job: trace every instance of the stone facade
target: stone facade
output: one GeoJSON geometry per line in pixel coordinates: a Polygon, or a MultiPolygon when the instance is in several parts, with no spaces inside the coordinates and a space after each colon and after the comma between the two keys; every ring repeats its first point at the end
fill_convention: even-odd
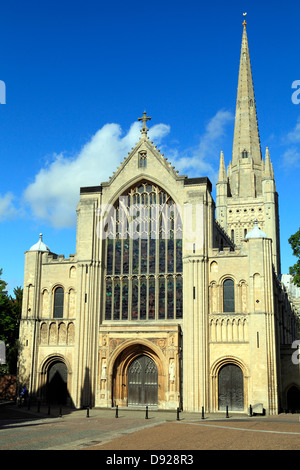
{"type": "Polygon", "coordinates": [[[25,253],[24,297],[20,336],[19,381],[26,384],[31,393],[43,400],[65,401],[76,407],[153,406],[163,409],[183,408],[188,411],[218,412],[227,408],[246,413],[250,406],[261,404],[268,414],[276,414],[283,408],[295,406],[289,402],[289,389],[300,390],[299,364],[292,361],[293,343],[298,337],[298,316],[279,280],[280,264],[278,199],[268,150],[264,162],[261,157],[246,29],[244,24],[232,162],[226,175],[223,153],[221,157],[216,206],[211,194],[212,186],[207,177],[191,178],[179,174],[148,138],[146,112],[142,118],[141,138],[108,182],[96,187],[81,188],[77,214],[77,253],[66,258],[55,254],[41,240],[25,253]]]}

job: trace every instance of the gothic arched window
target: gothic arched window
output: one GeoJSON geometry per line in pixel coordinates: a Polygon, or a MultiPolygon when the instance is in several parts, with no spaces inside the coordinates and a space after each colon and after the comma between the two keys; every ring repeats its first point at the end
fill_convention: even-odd
{"type": "Polygon", "coordinates": [[[63,318],[64,296],[64,291],[62,287],[57,287],[54,292],[54,304],[53,317],[56,318],[63,318]]]}
{"type": "Polygon", "coordinates": [[[147,166],[147,155],[146,151],[141,151],[141,153],[140,151],[138,155],[139,161],[139,167],[142,168],[146,168],[147,166]]]}
{"type": "Polygon", "coordinates": [[[175,203],[169,195],[159,187],[146,180],[126,191],[117,201],[110,216],[106,229],[107,238],[106,243],[106,263],[105,320],[134,320],[177,319],[182,318],[182,227],[181,218],[175,203]]]}
{"type": "Polygon", "coordinates": [[[231,279],[226,279],[223,284],[223,311],[224,313],[231,312],[229,313],[235,312],[235,298],[234,285],[234,281],[231,279]]]}

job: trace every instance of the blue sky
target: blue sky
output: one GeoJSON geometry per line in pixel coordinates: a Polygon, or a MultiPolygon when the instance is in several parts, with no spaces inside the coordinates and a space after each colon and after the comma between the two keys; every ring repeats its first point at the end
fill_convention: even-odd
{"type": "Polygon", "coordinates": [[[0,267],[10,289],[23,284],[24,252],[37,242],[41,231],[51,251],[67,256],[76,251],[76,210],[80,186],[97,185],[107,180],[140,136],[138,119],[145,109],[151,117],[152,139],[180,172],[189,176],[209,176],[215,187],[220,151],[224,151],[226,167],[231,159],[235,105],[242,31],[243,12],[247,12],[247,28],[262,150],[269,146],[279,195],[281,228],[282,272],[288,272],[288,267],[296,261],[287,240],[299,228],[300,120],[300,105],[292,102],[293,82],[300,79],[299,45],[300,41],[299,8],[296,1],[222,1],[206,2],[190,0],[184,1],[119,2],[49,0],[1,2],[1,35],[0,78],[6,85],[6,104],[0,104],[0,151],[1,167],[0,190],[0,267]]]}

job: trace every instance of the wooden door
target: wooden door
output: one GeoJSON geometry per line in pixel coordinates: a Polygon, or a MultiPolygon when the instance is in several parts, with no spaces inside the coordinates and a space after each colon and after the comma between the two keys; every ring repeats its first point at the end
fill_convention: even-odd
{"type": "Polygon", "coordinates": [[[228,410],[235,411],[244,411],[244,396],[243,375],[242,370],[237,366],[233,364],[229,364],[222,367],[219,373],[218,380],[218,402],[219,410],[225,410],[228,405],[228,410]]]}
{"type": "Polygon", "coordinates": [[[128,370],[128,405],[157,405],[158,399],[158,371],[155,362],[147,356],[143,355],[133,361],[128,370]]]}

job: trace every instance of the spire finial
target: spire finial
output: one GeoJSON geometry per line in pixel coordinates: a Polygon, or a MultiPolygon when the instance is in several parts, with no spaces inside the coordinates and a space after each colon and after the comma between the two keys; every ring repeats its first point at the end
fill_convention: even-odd
{"type": "Polygon", "coordinates": [[[224,156],[223,151],[221,151],[220,158],[219,175],[219,182],[227,182],[226,170],[225,167],[224,156]]]}
{"type": "Polygon", "coordinates": [[[140,132],[143,134],[141,135],[147,136],[147,131],[149,130],[146,125],[147,121],[147,120],[151,120],[151,117],[149,117],[146,115],[146,111],[144,111],[143,116],[144,117],[138,118],[138,121],[142,121],[143,122],[143,126],[140,132]]]}
{"type": "Polygon", "coordinates": [[[247,24],[245,20],[245,18],[247,14],[247,12],[243,13],[244,18],[243,27],[245,28],[247,24]]]}

